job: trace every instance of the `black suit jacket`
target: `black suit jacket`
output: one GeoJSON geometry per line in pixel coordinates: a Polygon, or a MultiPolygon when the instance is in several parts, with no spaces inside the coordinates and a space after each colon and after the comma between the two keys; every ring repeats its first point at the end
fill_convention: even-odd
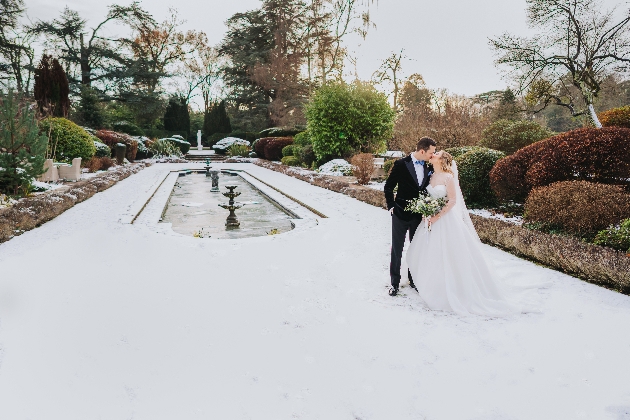
{"type": "Polygon", "coordinates": [[[407,156],[394,162],[393,167],[384,187],[384,191],[387,203],[388,210],[394,209],[394,214],[400,218],[407,221],[416,218],[421,218],[421,215],[412,212],[404,211],[408,201],[419,197],[421,193],[426,194],[426,188],[430,181],[429,176],[430,169],[428,163],[423,166],[424,174],[422,184],[418,185],[417,176],[411,156],[407,156]],[[397,185],[398,188],[395,196],[394,190],[397,185]]]}

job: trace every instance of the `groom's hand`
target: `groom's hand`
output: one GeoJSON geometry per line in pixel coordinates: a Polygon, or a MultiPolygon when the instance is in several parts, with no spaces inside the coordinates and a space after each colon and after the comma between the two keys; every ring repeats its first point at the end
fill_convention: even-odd
{"type": "Polygon", "coordinates": [[[393,216],[394,211],[394,207],[393,207],[389,210],[390,214],[392,214],[393,216]]]}

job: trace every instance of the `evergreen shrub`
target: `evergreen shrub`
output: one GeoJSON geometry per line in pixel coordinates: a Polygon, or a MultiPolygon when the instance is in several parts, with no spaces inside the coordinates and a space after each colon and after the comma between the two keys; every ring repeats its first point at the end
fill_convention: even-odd
{"type": "Polygon", "coordinates": [[[312,166],[316,159],[315,153],[314,153],[312,144],[307,144],[303,146],[298,146],[294,145],[294,155],[299,161],[303,163],[308,167],[312,166]]]}
{"type": "Polygon", "coordinates": [[[392,169],[395,162],[395,159],[389,159],[391,160],[386,160],[383,165],[383,169],[386,174],[386,177],[388,177],[392,169]]]}
{"type": "Polygon", "coordinates": [[[186,155],[190,149],[191,148],[191,144],[180,136],[173,136],[166,139],[166,140],[174,144],[180,151],[182,155],[186,155]]]}
{"type": "Polygon", "coordinates": [[[284,156],[281,160],[282,164],[289,166],[301,166],[301,162],[294,156],[284,156]]]}
{"type": "Polygon", "coordinates": [[[282,150],[282,153],[283,157],[291,156],[295,156],[294,149],[297,146],[291,145],[287,145],[289,146],[285,146],[282,150]]]}
{"type": "Polygon", "coordinates": [[[294,143],[297,145],[301,146],[312,145],[312,142],[309,134],[308,131],[304,131],[297,133],[294,137],[294,143]]]}
{"type": "Polygon", "coordinates": [[[595,238],[594,243],[599,245],[606,246],[622,251],[630,253],[630,218],[621,221],[619,225],[612,225],[608,228],[599,232],[598,233],[595,238]]]}
{"type": "Polygon", "coordinates": [[[551,137],[554,133],[534,121],[528,121],[524,120],[518,121],[514,121],[503,119],[493,123],[483,131],[481,140],[479,146],[501,151],[509,155],[524,147],[544,139],[551,137]]]}
{"type": "Polygon", "coordinates": [[[491,186],[496,195],[503,200],[513,200],[521,202],[525,199],[532,188],[548,185],[557,181],[580,180],[611,184],[627,184],[630,177],[630,128],[605,127],[600,129],[584,128],[571,131],[532,144],[497,162],[490,174],[491,186]]]}
{"type": "Polygon", "coordinates": [[[132,136],[144,136],[145,134],[143,130],[135,124],[125,121],[120,121],[112,123],[112,127],[114,131],[123,133],[128,134],[132,136]]]}
{"type": "Polygon", "coordinates": [[[154,157],[158,158],[175,156],[180,157],[182,156],[181,152],[178,146],[177,146],[166,138],[162,139],[159,139],[147,144],[147,147],[154,157]]]}
{"type": "Polygon", "coordinates": [[[271,128],[265,129],[259,132],[259,137],[293,137],[300,133],[304,131],[304,129],[293,127],[273,127],[271,128]]]}
{"type": "Polygon", "coordinates": [[[630,128],[630,105],[625,107],[614,108],[603,112],[598,115],[600,122],[604,127],[621,127],[630,128]]]}
{"type": "Polygon", "coordinates": [[[562,181],[533,189],[527,198],[524,208],[524,217],[527,222],[539,223],[553,228],[557,228],[567,232],[577,234],[594,233],[616,224],[630,215],[630,196],[622,186],[593,183],[585,181],[562,181]]]}
{"type": "Polygon", "coordinates": [[[227,149],[227,154],[232,157],[247,157],[249,156],[250,148],[246,145],[242,144],[234,143],[227,149]]]}
{"type": "Polygon", "coordinates": [[[105,144],[98,139],[98,138],[94,136],[93,139],[96,151],[95,152],[94,157],[98,158],[103,157],[110,157],[112,152],[111,151],[110,147],[105,144]]]}
{"type": "Polygon", "coordinates": [[[112,150],[111,158],[115,156],[115,147],[117,143],[125,144],[126,148],[125,156],[129,162],[135,161],[138,148],[138,141],[127,134],[108,130],[100,130],[96,132],[96,136],[112,150]]]}
{"type": "Polygon", "coordinates": [[[95,155],[96,149],[92,136],[79,126],[71,121],[64,118],[56,118],[50,117],[40,121],[39,125],[41,133],[48,136],[48,148],[47,155],[60,162],[70,162],[75,158],[80,158],[84,161],[87,161],[95,155]]]}
{"type": "Polygon", "coordinates": [[[466,204],[470,207],[477,208],[496,205],[496,197],[491,187],[489,174],[497,161],[505,157],[505,153],[491,149],[478,147],[470,150],[455,159],[458,168],[460,185],[466,204]]]}
{"type": "Polygon", "coordinates": [[[264,157],[268,160],[277,161],[281,160],[282,156],[282,149],[288,145],[293,144],[293,138],[287,137],[279,137],[275,138],[271,138],[265,145],[264,148],[264,157]]]}
{"type": "Polygon", "coordinates": [[[454,158],[452,159],[456,159],[466,153],[473,151],[485,150],[486,148],[478,146],[457,146],[459,147],[454,147],[446,149],[446,153],[447,152],[454,158]]]}

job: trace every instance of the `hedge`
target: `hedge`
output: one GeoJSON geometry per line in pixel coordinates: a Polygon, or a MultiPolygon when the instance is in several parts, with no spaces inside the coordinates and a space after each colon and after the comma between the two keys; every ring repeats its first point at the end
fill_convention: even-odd
{"type": "Polygon", "coordinates": [[[93,138],[82,128],[71,121],[64,118],[54,118],[51,117],[41,120],[39,125],[41,132],[49,136],[48,155],[59,161],[69,162],[76,158],[81,158],[84,163],[92,158],[96,152],[96,148],[93,138]]]}

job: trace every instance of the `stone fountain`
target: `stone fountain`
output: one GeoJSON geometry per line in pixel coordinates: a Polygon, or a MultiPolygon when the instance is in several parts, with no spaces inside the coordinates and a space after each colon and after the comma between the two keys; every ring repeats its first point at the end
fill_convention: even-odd
{"type": "Polygon", "coordinates": [[[206,177],[210,177],[211,176],[210,171],[211,167],[210,163],[210,159],[208,158],[206,158],[205,161],[205,175],[206,177]]]}
{"type": "Polygon", "coordinates": [[[236,217],[235,210],[243,207],[243,204],[234,202],[234,198],[240,195],[242,193],[233,191],[238,187],[235,185],[229,185],[224,187],[230,191],[228,192],[221,193],[225,196],[229,198],[229,202],[227,204],[223,203],[217,205],[230,211],[225,224],[227,228],[236,228],[240,226],[240,223],[236,217]]]}

